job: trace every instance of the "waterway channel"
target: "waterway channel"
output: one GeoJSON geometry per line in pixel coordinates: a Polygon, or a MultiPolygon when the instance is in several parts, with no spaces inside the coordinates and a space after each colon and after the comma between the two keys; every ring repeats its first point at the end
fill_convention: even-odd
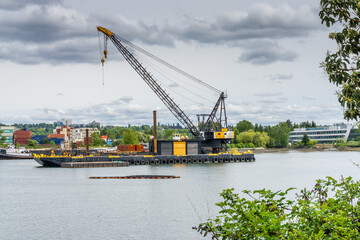
{"type": "Polygon", "coordinates": [[[337,178],[344,176],[360,177],[360,169],[352,163],[360,163],[360,152],[289,152],[285,153],[272,153],[256,154],[256,162],[248,162],[217,164],[204,164],[136,166],[117,168],[91,168],[87,169],[43,168],[32,160],[0,160],[0,240],[31,239],[204,239],[201,235],[194,231],[192,227],[216,214],[219,209],[213,204],[221,200],[219,194],[224,188],[234,188],[238,192],[247,189],[252,190],[266,188],[276,190],[294,187],[299,189],[312,187],[316,179],[331,176],[337,178]],[[114,179],[89,179],[90,176],[122,176],[135,174],[178,175],[181,179],[150,179],[140,180],[130,179],[126,180],[114,179]]]}

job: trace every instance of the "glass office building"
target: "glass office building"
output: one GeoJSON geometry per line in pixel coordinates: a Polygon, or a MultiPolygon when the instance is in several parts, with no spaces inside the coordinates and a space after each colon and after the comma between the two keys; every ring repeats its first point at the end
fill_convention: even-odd
{"type": "Polygon", "coordinates": [[[336,124],[329,126],[318,127],[312,128],[296,128],[290,132],[289,141],[291,143],[302,141],[303,136],[306,134],[312,141],[316,140],[319,143],[332,143],[336,142],[340,140],[344,141],[353,140],[357,140],[356,133],[358,135],[357,128],[353,128],[353,125],[349,124],[339,123],[341,124],[336,124]]]}

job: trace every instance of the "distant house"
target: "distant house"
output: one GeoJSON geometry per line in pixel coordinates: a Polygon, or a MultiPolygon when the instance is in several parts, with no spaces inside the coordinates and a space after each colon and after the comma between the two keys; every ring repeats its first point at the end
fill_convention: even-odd
{"type": "Polygon", "coordinates": [[[51,143],[52,140],[56,145],[60,145],[60,144],[65,142],[65,136],[67,135],[63,134],[49,134],[47,137],[51,143]]]}

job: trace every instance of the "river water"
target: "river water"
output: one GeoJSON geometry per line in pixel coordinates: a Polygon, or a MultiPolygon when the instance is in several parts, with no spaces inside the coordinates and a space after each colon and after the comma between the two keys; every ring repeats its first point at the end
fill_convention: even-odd
{"type": "Polygon", "coordinates": [[[32,160],[0,160],[0,240],[17,239],[175,239],[205,239],[191,228],[208,218],[216,215],[219,209],[214,204],[220,200],[219,193],[226,188],[234,188],[238,192],[265,188],[275,190],[284,190],[290,187],[303,188],[311,188],[317,179],[327,176],[338,178],[347,176],[360,177],[360,169],[352,163],[360,163],[360,152],[290,152],[286,153],[272,153],[256,154],[256,162],[247,163],[170,165],[148,166],[135,166],[119,168],[90,168],[86,169],[44,168],[32,160]],[[180,179],[150,180],[89,179],[90,176],[123,176],[136,174],[159,174],[180,176],[180,179]]]}

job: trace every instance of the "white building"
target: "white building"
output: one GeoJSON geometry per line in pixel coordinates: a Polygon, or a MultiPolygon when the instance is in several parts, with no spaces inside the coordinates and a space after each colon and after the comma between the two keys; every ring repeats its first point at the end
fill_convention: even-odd
{"type": "Polygon", "coordinates": [[[331,126],[318,127],[312,128],[295,128],[294,131],[290,132],[289,141],[290,143],[302,141],[303,136],[306,134],[312,141],[316,140],[319,143],[333,143],[337,141],[342,140],[345,142],[349,139],[349,137],[353,125],[349,124],[339,123],[340,124],[335,124],[331,126]]]}
{"type": "Polygon", "coordinates": [[[89,137],[94,133],[100,133],[100,131],[96,128],[73,128],[75,129],[70,129],[70,141],[74,142],[84,142],[84,138],[86,137],[86,129],[89,129],[89,137]]]}

